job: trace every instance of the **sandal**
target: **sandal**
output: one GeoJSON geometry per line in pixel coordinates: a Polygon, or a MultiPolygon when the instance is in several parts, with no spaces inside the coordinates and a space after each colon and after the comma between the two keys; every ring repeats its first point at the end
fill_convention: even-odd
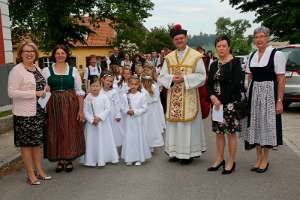
{"type": "Polygon", "coordinates": [[[29,177],[27,179],[27,183],[33,186],[37,185],[41,185],[41,183],[38,179],[34,181],[31,181],[29,177]]]}
{"type": "Polygon", "coordinates": [[[52,178],[52,177],[48,175],[42,176],[35,170],[34,173],[37,178],[37,179],[42,180],[51,180],[52,178]]]}
{"type": "Polygon", "coordinates": [[[43,176],[39,175],[37,175],[37,179],[41,180],[45,180],[43,181],[47,180],[51,180],[53,178],[51,176],[47,175],[43,176]]]}
{"type": "Polygon", "coordinates": [[[63,171],[65,167],[64,163],[58,162],[57,164],[56,171],[55,169],[56,173],[59,173],[63,171]]]}
{"type": "Polygon", "coordinates": [[[67,162],[65,167],[65,171],[68,172],[72,172],[73,170],[73,166],[72,162],[67,162]]]}

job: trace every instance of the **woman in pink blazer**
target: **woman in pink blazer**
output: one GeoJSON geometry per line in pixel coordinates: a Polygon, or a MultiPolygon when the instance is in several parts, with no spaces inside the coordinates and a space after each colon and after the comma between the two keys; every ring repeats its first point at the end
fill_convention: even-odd
{"type": "Polygon", "coordinates": [[[10,71],[8,81],[8,95],[13,101],[13,105],[12,109],[13,113],[14,129],[14,140],[15,146],[21,148],[21,154],[27,173],[27,182],[32,185],[39,185],[41,184],[40,180],[50,180],[51,176],[46,175],[41,164],[41,150],[40,146],[43,142],[43,138],[45,119],[45,110],[38,104],[37,100],[45,95],[48,88],[46,82],[39,69],[35,64],[35,63],[38,58],[38,50],[35,44],[30,42],[23,42],[20,46],[17,53],[18,54],[18,58],[21,62],[18,64],[10,71]]]}

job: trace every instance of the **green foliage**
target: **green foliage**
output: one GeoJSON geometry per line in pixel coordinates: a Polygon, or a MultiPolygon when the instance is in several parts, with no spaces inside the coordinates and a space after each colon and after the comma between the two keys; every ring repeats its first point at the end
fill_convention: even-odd
{"type": "Polygon", "coordinates": [[[215,34],[210,34],[202,33],[202,32],[198,35],[189,36],[189,46],[194,47],[192,48],[197,48],[199,46],[203,47],[206,51],[215,49],[214,48],[214,43],[216,36],[215,34]]]}
{"type": "Polygon", "coordinates": [[[85,15],[89,15],[92,19],[91,23],[95,23],[99,20],[108,19],[112,19],[112,26],[118,31],[118,27],[127,26],[132,26],[134,23],[141,22],[150,15],[149,11],[153,8],[154,4],[149,0],[62,0],[9,0],[10,17],[12,21],[13,42],[17,42],[25,35],[29,33],[32,38],[43,50],[48,51],[53,48],[53,46],[59,43],[72,47],[74,43],[78,41],[84,43],[84,36],[92,32],[88,27],[76,23],[85,15]]]}
{"type": "Polygon", "coordinates": [[[123,24],[117,29],[117,37],[115,43],[116,46],[120,46],[123,40],[128,41],[129,41],[136,44],[138,47],[142,47],[145,39],[145,37],[148,32],[148,31],[143,25],[141,22],[137,22],[135,23],[134,23],[130,26],[123,24]]]}
{"type": "Polygon", "coordinates": [[[141,45],[141,50],[144,52],[150,52],[154,49],[158,51],[159,51],[164,48],[174,49],[174,46],[171,38],[169,34],[169,28],[161,27],[154,27],[147,33],[144,41],[142,47],[141,45]]]}
{"type": "Polygon", "coordinates": [[[292,43],[300,43],[300,25],[299,21],[300,15],[300,1],[298,0],[259,0],[254,1],[242,0],[229,0],[230,4],[237,9],[241,9],[244,12],[248,12],[252,11],[256,13],[256,18],[255,22],[261,22],[265,26],[270,28],[273,35],[274,35],[276,40],[283,41],[289,41],[292,43]]]}
{"type": "Polygon", "coordinates": [[[13,111],[10,110],[6,111],[0,112],[0,118],[3,117],[4,117],[8,116],[12,114],[12,112],[13,111]]]}
{"type": "Polygon", "coordinates": [[[251,50],[251,42],[252,42],[251,38],[245,38],[244,35],[247,29],[251,27],[249,21],[245,20],[237,20],[233,21],[232,22],[230,18],[226,18],[222,17],[218,19],[216,23],[216,27],[217,35],[225,35],[229,37],[231,41],[231,49],[234,55],[244,55],[248,54],[251,50]]]}

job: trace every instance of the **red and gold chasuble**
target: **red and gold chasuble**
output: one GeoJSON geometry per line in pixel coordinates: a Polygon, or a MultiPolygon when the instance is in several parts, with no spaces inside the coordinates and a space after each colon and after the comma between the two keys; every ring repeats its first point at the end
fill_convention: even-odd
{"type": "MultiPolygon", "coordinates": [[[[186,89],[185,83],[183,82],[175,85],[168,90],[167,101],[168,102],[167,107],[166,117],[167,121],[174,122],[187,122],[192,121],[196,118],[199,111],[200,104],[199,103],[199,94],[197,88],[190,89],[186,89]]],[[[188,48],[187,52],[185,53],[184,58],[180,61],[178,57],[177,49],[166,56],[166,60],[169,72],[169,74],[175,74],[179,72],[185,75],[195,73],[197,63],[202,57],[202,55],[194,49],[188,48]]]]}

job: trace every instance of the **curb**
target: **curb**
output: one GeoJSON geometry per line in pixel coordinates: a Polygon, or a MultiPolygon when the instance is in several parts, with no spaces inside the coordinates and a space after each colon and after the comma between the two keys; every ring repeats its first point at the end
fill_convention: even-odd
{"type": "Polygon", "coordinates": [[[15,155],[14,155],[7,159],[3,161],[0,161],[0,169],[2,169],[9,166],[15,162],[21,160],[21,156],[19,150],[18,153],[15,155]]]}
{"type": "Polygon", "coordinates": [[[0,120],[0,134],[2,134],[6,133],[11,130],[13,129],[13,115],[8,115],[10,116],[1,117],[0,120]]]}

